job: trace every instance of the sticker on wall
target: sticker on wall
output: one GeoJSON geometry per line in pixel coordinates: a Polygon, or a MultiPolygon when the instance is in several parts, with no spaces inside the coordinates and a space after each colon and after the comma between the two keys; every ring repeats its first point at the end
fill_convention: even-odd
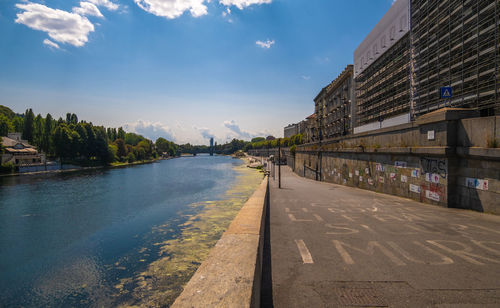
{"type": "Polygon", "coordinates": [[[403,183],[407,183],[408,181],[408,177],[405,175],[401,175],[401,182],[403,183]]]}
{"type": "Polygon", "coordinates": [[[429,182],[435,183],[439,183],[440,179],[440,176],[438,174],[430,173],[426,173],[426,181],[429,182]]]}
{"type": "Polygon", "coordinates": [[[355,175],[358,176],[359,176],[359,170],[355,170],[355,175]]]}
{"type": "Polygon", "coordinates": [[[381,183],[385,183],[385,178],[381,176],[379,178],[379,182],[381,183]]]}
{"type": "Polygon", "coordinates": [[[369,168],[365,168],[365,174],[368,175],[370,174],[370,172],[369,168]]]}
{"type": "Polygon", "coordinates": [[[397,168],[406,168],[407,166],[407,162],[403,161],[395,161],[394,167],[395,166],[397,168]]]}
{"type": "Polygon", "coordinates": [[[413,169],[411,173],[411,176],[415,178],[418,178],[420,175],[420,170],[418,169],[413,169]]]}
{"type": "Polygon", "coordinates": [[[489,186],[488,180],[479,179],[473,178],[466,178],[466,183],[465,183],[467,187],[482,190],[488,190],[488,184],[489,186]]]}
{"type": "Polygon", "coordinates": [[[411,192],[418,193],[422,192],[421,191],[421,190],[420,186],[412,184],[410,184],[410,188],[409,186],[411,192]]]}
{"type": "Polygon", "coordinates": [[[373,179],[369,178],[367,181],[369,185],[374,185],[374,183],[373,179]]]}
{"type": "Polygon", "coordinates": [[[363,181],[363,177],[361,176],[359,176],[359,181],[362,182],[363,181]]]}
{"type": "Polygon", "coordinates": [[[332,170],[335,172],[337,172],[337,169],[335,168],[332,170]]]}
{"type": "Polygon", "coordinates": [[[349,178],[352,178],[353,176],[353,175],[350,171],[349,173],[349,178]]]}
{"type": "Polygon", "coordinates": [[[390,173],[390,176],[391,180],[395,180],[396,178],[396,173],[390,173]]]}
{"type": "Polygon", "coordinates": [[[438,201],[439,203],[440,199],[440,195],[438,193],[427,190],[426,191],[426,198],[434,201],[438,201]]]}
{"type": "Polygon", "coordinates": [[[346,178],[345,180],[344,178],[343,183],[346,184],[347,182],[346,178]]]}
{"type": "Polygon", "coordinates": [[[376,170],[379,171],[383,172],[384,170],[384,166],[382,164],[378,163],[376,163],[376,170]]]}

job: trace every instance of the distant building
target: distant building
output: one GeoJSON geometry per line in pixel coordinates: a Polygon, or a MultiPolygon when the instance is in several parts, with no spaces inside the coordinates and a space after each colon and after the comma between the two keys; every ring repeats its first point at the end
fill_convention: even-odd
{"type": "Polygon", "coordinates": [[[354,105],[354,92],[353,65],[348,65],[340,75],[328,85],[322,89],[315,99],[315,111],[317,126],[319,130],[318,135],[322,139],[334,138],[352,133],[355,106],[354,105]]]}
{"type": "Polygon", "coordinates": [[[307,143],[314,142],[319,140],[319,136],[317,128],[316,114],[312,114],[306,118],[306,126],[304,136],[305,143],[307,143]]]}
{"type": "Polygon", "coordinates": [[[45,164],[46,161],[45,156],[46,155],[38,153],[35,147],[31,145],[25,140],[21,140],[21,133],[9,133],[7,137],[2,137],[2,145],[4,148],[4,154],[1,155],[1,164],[12,163],[17,167],[24,166],[38,165],[45,164]]]}
{"type": "Polygon", "coordinates": [[[214,137],[210,138],[210,156],[213,156],[214,152],[214,138],[212,138],[214,137]]]}
{"type": "Polygon", "coordinates": [[[284,137],[287,138],[291,137],[292,136],[297,134],[298,132],[298,124],[289,124],[288,126],[284,127],[284,137]]]}
{"type": "Polygon", "coordinates": [[[289,138],[295,135],[300,134],[304,134],[306,126],[306,122],[305,120],[295,124],[289,124],[288,126],[284,127],[284,136],[285,138],[289,138]]]}

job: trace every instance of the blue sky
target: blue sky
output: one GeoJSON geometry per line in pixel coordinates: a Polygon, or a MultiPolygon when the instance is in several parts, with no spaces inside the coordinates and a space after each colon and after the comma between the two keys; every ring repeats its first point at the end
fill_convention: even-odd
{"type": "Polygon", "coordinates": [[[37,113],[51,113],[56,118],[70,111],[95,124],[115,127],[122,126],[154,139],[161,135],[180,143],[206,144],[208,136],[214,136],[219,143],[234,137],[248,139],[254,136],[268,134],[282,137],[284,125],[302,120],[313,112],[313,99],[320,90],[340,73],[346,65],[352,63],[353,51],[390,7],[392,0],[359,0],[347,1],[325,0],[144,0],[0,0],[0,103],[20,113],[31,107],[37,113]]]}

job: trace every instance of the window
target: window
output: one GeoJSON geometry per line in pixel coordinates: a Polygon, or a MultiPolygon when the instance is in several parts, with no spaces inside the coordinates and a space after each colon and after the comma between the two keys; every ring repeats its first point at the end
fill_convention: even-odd
{"type": "Polygon", "coordinates": [[[390,40],[394,40],[395,38],[395,34],[396,30],[395,26],[392,26],[390,30],[389,36],[390,38],[390,40]]]}

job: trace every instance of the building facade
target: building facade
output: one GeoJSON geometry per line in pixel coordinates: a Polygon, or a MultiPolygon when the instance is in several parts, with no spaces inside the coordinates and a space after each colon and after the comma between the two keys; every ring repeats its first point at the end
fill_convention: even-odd
{"type": "Polygon", "coordinates": [[[411,64],[409,22],[409,0],[397,0],[389,10],[354,52],[354,73],[356,85],[356,128],[353,132],[361,132],[374,129],[381,128],[384,121],[404,123],[410,121],[410,88],[411,64]]]}
{"type": "Polygon", "coordinates": [[[353,105],[354,101],[354,90],[353,69],[353,65],[348,65],[340,75],[325,88],[325,108],[322,109],[323,113],[322,130],[323,138],[328,139],[343,136],[352,133],[353,123],[353,119],[355,118],[353,105]]]}
{"type": "Polygon", "coordinates": [[[290,138],[290,137],[299,133],[299,124],[289,124],[288,126],[284,127],[284,137],[286,138],[290,138]]]}
{"type": "Polygon", "coordinates": [[[38,153],[37,149],[26,141],[21,139],[21,133],[9,133],[7,137],[2,137],[2,145],[4,148],[4,154],[1,155],[1,164],[11,163],[17,167],[26,166],[38,165],[45,164],[46,160],[45,155],[38,153]]]}
{"type": "Polygon", "coordinates": [[[431,0],[397,0],[380,21],[354,52],[355,70],[357,115],[355,133],[406,123],[422,115],[444,107],[469,108],[477,110],[479,116],[500,115],[500,0],[449,0],[445,1],[431,0]],[[447,88],[452,90],[447,93],[452,97],[443,97],[442,92],[447,88]]]}
{"type": "Polygon", "coordinates": [[[411,26],[413,62],[415,66],[414,75],[415,81],[414,90],[415,115],[420,115],[444,107],[461,107],[477,109],[482,116],[500,115],[500,12],[500,0],[479,0],[475,1],[451,0],[444,1],[430,0],[411,0],[411,26]],[[440,87],[452,87],[452,97],[448,99],[442,99],[440,91],[440,87]]]}
{"type": "Polygon", "coordinates": [[[288,126],[284,127],[284,136],[285,138],[289,138],[295,135],[300,134],[304,134],[306,129],[307,122],[308,121],[304,120],[300,122],[295,124],[289,124],[288,126]]]}

